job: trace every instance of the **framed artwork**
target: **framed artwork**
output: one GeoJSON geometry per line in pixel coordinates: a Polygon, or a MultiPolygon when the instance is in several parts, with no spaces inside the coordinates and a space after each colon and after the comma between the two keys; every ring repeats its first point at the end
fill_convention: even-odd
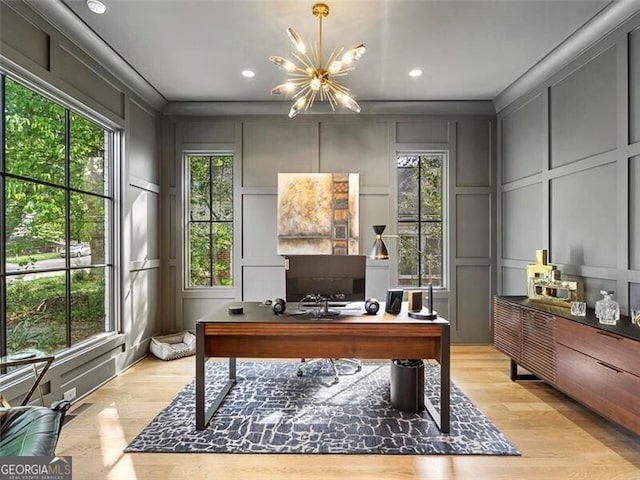
{"type": "Polygon", "coordinates": [[[281,255],[308,254],[323,254],[346,255],[359,253],[359,174],[303,173],[279,173],[278,178],[277,197],[277,253],[281,255]]]}

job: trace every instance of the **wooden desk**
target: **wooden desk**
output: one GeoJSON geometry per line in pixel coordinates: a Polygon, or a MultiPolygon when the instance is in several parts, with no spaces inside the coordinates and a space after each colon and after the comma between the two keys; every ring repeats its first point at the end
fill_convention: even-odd
{"type": "Polygon", "coordinates": [[[339,316],[317,319],[307,315],[275,315],[269,307],[263,307],[257,302],[234,302],[229,305],[242,305],[245,313],[238,315],[228,315],[228,305],[198,320],[196,324],[196,428],[203,431],[236,381],[236,358],[299,358],[308,357],[376,359],[410,358],[415,359],[436,359],[440,364],[440,413],[426,397],[425,407],[441,431],[447,434],[450,430],[450,326],[448,321],[442,318],[432,321],[416,320],[407,316],[407,303],[403,304],[401,313],[396,316],[384,312],[384,304],[377,315],[344,313],[339,316]],[[209,357],[229,357],[229,380],[209,407],[205,406],[205,364],[209,357]]]}

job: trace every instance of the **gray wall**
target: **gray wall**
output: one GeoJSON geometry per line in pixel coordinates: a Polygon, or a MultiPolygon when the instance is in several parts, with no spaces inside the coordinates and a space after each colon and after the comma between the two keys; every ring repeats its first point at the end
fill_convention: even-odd
{"type": "Polygon", "coordinates": [[[640,14],[636,14],[620,27],[527,94],[498,112],[498,269],[498,291],[503,294],[526,294],[526,265],[534,261],[536,249],[547,248],[551,262],[558,265],[566,278],[584,281],[587,301],[591,307],[600,298],[599,289],[613,289],[623,312],[628,314],[630,307],[640,307],[640,14]]]}
{"type": "MultiPolygon", "coordinates": [[[[284,296],[284,261],[276,252],[276,200],[277,172],[333,172],[356,173],[360,174],[360,253],[367,255],[375,238],[373,224],[388,224],[387,233],[395,233],[396,191],[395,152],[428,149],[448,150],[450,166],[447,186],[449,207],[449,289],[436,293],[435,308],[453,323],[453,341],[482,343],[491,341],[490,299],[495,290],[495,115],[309,115],[290,119],[283,115],[207,117],[172,116],[165,119],[163,130],[164,154],[163,207],[167,221],[163,229],[163,270],[169,273],[163,277],[163,311],[175,313],[174,319],[163,324],[166,330],[192,329],[200,316],[230,300],[256,301],[284,296]],[[204,149],[233,150],[235,154],[235,195],[236,248],[234,257],[236,278],[234,289],[184,290],[183,285],[184,271],[182,161],[184,153],[204,149]]],[[[388,288],[396,286],[396,258],[387,261],[367,261],[367,296],[384,299],[388,288]]]]}
{"type": "MultiPolygon", "coordinates": [[[[161,330],[159,315],[160,244],[159,237],[160,191],[160,146],[161,120],[158,112],[22,2],[0,2],[0,66],[5,73],[11,73],[34,86],[55,94],[63,102],[73,108],[93,116],[120,133],[126,146],[116,167],[117,237],[122,239],[115,247],[117,313],[119,333],[109,335],[72,354],[68,352],[57,357],[44,382],[45,403],[62,398],[64,392],[75,386],[79,397],[100,385],[146,354],[150,337],[161,330]]],[[[9,400],[20,399],[30,386],[30,380],[2,377],[0,388],[9,400]]]]}

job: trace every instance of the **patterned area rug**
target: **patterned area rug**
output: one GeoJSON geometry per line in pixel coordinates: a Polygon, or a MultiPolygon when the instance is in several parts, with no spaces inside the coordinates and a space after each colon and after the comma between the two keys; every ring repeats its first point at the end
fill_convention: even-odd
{"type": "MultiPolygon", "coordinates": [[[[289,362],[238,362],[237,381],[205,431],[195,430],[195,380],[185,387],[126,448],[124,452],[257,453],[288,453],[309,454],[322,453],[367,454],[422,454],[521,455],[518,451],[453,383],[451,387],[451,434],[441,434],[427,412],[415,413],[400,412],[391,407],[389,386],[390,362],[365,364],[358,373],[345,364],[338,384],[327,386],[333,378],[326,366],[310,367],[301,378],[297,376],[297,364],[289,362]]],[[[209,361],[207,365],[207,406],[211,403],[228,376],[226,362],[209,361]]],[[[438,388],[439,369],[437,365],[427,365],[426,387],[427,396],[438,409],[438,388]]]]}

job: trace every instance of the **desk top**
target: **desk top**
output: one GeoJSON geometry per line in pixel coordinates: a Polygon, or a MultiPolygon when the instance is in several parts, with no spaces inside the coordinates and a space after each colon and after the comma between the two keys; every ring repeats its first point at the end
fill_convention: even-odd
{"type": "Polygon", "coordinates": [[[286,323],[367,323],[372,324],[387,323],[433,324],[449,325],[448,321],[440,316],[434,320],[424,320],[408,317],[408,302],[403,302],[401,311],[397,316],[384,311],[384,303],[380,303],[380,311],[375,315],[366,314],[364,307],[364,302],[357,302],[348,305],[355,308],[339,309],[339,315],[316,318],[312,311],[301,311],[289,305],[283,314],[274,314],[271,305],[264,305],[259,302],[230,302],[222,307],[198,319],[197,323],[286,323]],[[228,308],[232,307],[243,307],[243,314],[230,314],[228,308]]]}

